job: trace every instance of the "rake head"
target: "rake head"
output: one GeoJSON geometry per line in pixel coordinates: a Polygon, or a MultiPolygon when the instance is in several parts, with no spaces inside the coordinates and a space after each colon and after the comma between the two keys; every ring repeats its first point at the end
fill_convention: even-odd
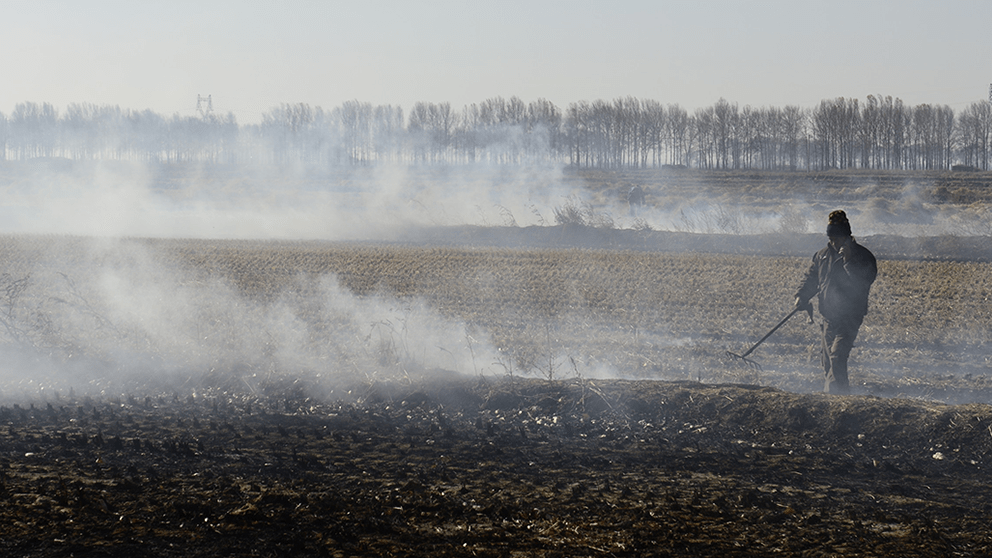
{"type": "Polygon", "coordinates": [[[727,355],[733,359],[738,360],[747,366],[754,369],[758,371],[762,370],[760,364],[744,355],[740,355],[727,350],[727,355]]]}
{"type": "Polygon", "coordinates": [[[761,366],[756,362],[747,357],[767,339],[793,316],[802,310],[804,310],[810,313],[810,318],[812,321],[812,310],[808,307],[797,306],[756,343],[742,355],[727,351],[727,355],[733,358],[741,361],[745,364],[757,370],[761,371],[761,366]]]}

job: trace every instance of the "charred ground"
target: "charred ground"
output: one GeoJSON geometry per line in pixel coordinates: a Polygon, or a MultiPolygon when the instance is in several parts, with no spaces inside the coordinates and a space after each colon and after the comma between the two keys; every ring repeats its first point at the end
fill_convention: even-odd
{"type": "MultiPolygon", "coordinates": [[[[807,334],[789,330],[762,357],[771,370],[742,372],[718,359],[725,347],[750,341],[738,331],[748,323],[727,318],[727,304],[767,313],[775,301],[756,307],[746,285],[776,268],[783,278],[802,268],[798,259],[763,261],[756,256],[665,256],[630,252],[454,249],[155,241],[155,254],[184,264],[197,282],[209,274],[226,276],[247,299],[266,301],[287,284],[301,289],[298,272],[335,272],[352,293],[415,293],[482,328],[535,364],[539,376],[549,315],[561,321],[554,341],[604,358],[631,353],[613,361],[650,380],[584,378],[590,361],[561,362],[556,377],[454,373],[403,363],[399,374],[370,376],[333,388],[285,370],[229,369],[192,373],[182,385],[93,383],[86,393],[26,390],[0,407],[0,487],[3,553],[22,556],[413,555],[451,556],[844,555],[880,556],[989,555],[992,488],[988,482],[992,443],[992,408],[984,404],[948,405],[933,398],[943,393],[985,398],[980,364],[966,378],[927,372],[949,353],[920,349],[921,337],[892,337],[919,305],[937,305],[961,290],[935,288],[952,272],[969,285],[986,264],[934,263],[948,268],[891,267],[889,281],[919,284],[917,294],[896,299],[866,336],[863,352],[916,367],[895,375],[862,362],[857,372],[861,396],[829,397],[815,392],[815,366],[776,369],[802,352],[807,334]],[[702,346],[651,345],[658,337],[621,318],[637,292],[653,298],[670,330],[708,341],[702,346]],[[647,291],[637,276],[663,273],[710,278],[675,291],[670,286],[647,291]],[[505,273],[497,287],[478,294],[480,269],[494,265],[505,273]],[[589,323],[629,327],[639,333],[589,338],[589,323]],[[876,392],[929,394],[929,398],[876,398],[876,392]],[[707,375],[709,382],[664,380],[664,375],[707,375]],[[692,366],[644,366],[653,359],[693,362],[692,366]],[[747,383],[753,380],[790,385],[795,392],[747,383]],[[710,305],[706,291],[723,290],[722,304],[710,305]],[[566,310],[580,302],[585,308],[579,321],[566,310]],[[729,276],[745,285],[727,290],[729,276]]],[[[6,243],[9,261],[17,261],[15,247],[42,241],[68,266],[79,239],[20,239],[6,243]]],[[[955,308],[954,320],[984,320],[970,303],[955,308]]]]}
{"type": "MultiPolygon", "coordinates": [[[[855,359],[856,396],[832,397],[818,393],[809,327],[791,322],[760,350],[761,372],[725,362],[724,351],[748,346],[780,316],[817,235],[734,239],[705,235],[560,226],[434,229],[398,245],[129,239],[176,274],[186,293],[220,280],[256,311],[288,297],[302,323],[325,334],[334,324],[311,308],[316,279],[330,274],[354,296],[419,300],[474,332],[485,332],[508,359],[500,368],[480,362],[481,371],[436,369],[391,347],[373,346],[371,367],[331,385],[312,376],[257,360],[191,370],[177,384],[148,378],[123,385],[99,376],[70,389],[49,387],[30,377],[5,390],[0,409],[0,553],[21,556],[388,556],[766,556],[991,556],[992,387],[988,375],[990,265],[987,239],[878,237],[861,239],[880,255],[880,277],[855,359]]],[[[40,259],[54,274],[60,293],[23,291],[28,307],[20,344],[83,350],[100,335],[131,342],[85,280],[93,269],[135,266],[134,259],[92,255],[84,238],[14,237],[0,244],[7,277],[44,281],[40,259]],[[53,308],[72,309],[92,325],[86,333],[56,335],[53,308]]],[[[251,334],[243,313],[205,316],[198,337],[251,334]]],[[[965,204],[986,189],[981,173],[935,185],[965,204]]],[[[599,191],[605,196],[619,195],[630,177],[603,176],[599,191]]],[[[838,202],[857,196],[841,173],[832,178],[838,202]]],[[[775,190],[765,177],[753,190],[763,196],[775,190]]],[[[8,290],[3,318],[18,317],[8,290]]],[[[906,180],[882,182],[896,197],[906,180]]],[[[790,188],[787,172],[775,188],[790,188]]],[[[214,347],[190,345],[191,353],[214,347]]]]}
{"type": "Polygon", "coordinates": [[[982,556],[992,551],[988,526],[992,510],[987,468],[992,444],[992,410],[983,405],[953,406],[902,400],[794,394],[755,386],[646,381],[560,381],[447,377],[442,381],[366,386],[357,403],[322,403],[302,397],[297,385],[270,385],[254,396],[218,389],[183,398],[165,395],[125,401],[61,398],[45,406],[2,408],[3,551],[8,555],[41,556],[392,555],[483,556],[799,555],[926,556],[982,556]]]}

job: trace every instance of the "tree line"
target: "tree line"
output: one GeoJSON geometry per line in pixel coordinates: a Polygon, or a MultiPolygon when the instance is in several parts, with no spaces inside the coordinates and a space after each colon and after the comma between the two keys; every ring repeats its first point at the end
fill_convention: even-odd
{"type": "Polygon", "coordinates": [[[939,170],[958,165],[988,171],[992,145],[992,104],[979,100],[957,114],[946,105],[905,106],[899,98],[869,95],[865,100],[842,98],[824,100],[814,107],[741,107],[724,99],[691,113],[678,105],[631,97],[570,103],[564,110],[542,98],[527,104],[518,97],[496,97],[455,110],[449,103],[417,102],[407,114],[401,107],[350,101],[329,110],[302,103],[282,104],[266,111],[258,124],[239,125],[234,116],[201,111],[195,116],[163,116],[155,112],[74,102],[61,111],[49,103],[23,102],[8,115],[0,113],[0,161],[58,157],[76,160],[127,160],[160,162],[297,163],[333,166],[362,166],[395,163],[433,165],[484,163],[501,165],[560,164],[581,168],[644,168],[670,166],[707,169],[784,170],[869,169],[939,170]]]}

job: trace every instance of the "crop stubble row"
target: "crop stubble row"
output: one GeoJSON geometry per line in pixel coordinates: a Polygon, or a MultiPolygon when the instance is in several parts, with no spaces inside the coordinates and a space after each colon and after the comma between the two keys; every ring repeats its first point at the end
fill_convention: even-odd
{"type": "MultiPolygon", "coordinates": [[[[70,277],[84,277],[101,266],[148,265],[107,246],[141,247],[148,260],[193,285],[207,278],[229,282],[247,299],[267,305],[289,292],[302,299],[314,293],[318,279],[333,275],[343,287],[361,297],[380,296],[422,301],[444,316],[486,333],[515,363],[515,369],[549,373],[555,368],[584,375],[603,368],[634,377],[720,377],[722,350],[746,348],[791,308],[792,296],[808,261],[804,258],[661,252],[436,247],[308,242],[181,240],[90,241],[64,237],[5,237],[0,245],[4,273],[17,278],[45,265],[70,277]],[[579,364],[563,365],[566,357],[579,364]]],[[[927,375],[938,364],[953,371],[979,372],[989,363],[991,263],[943,262],[880,259],[880,274],[872,295],[872,308],[858,339],[864,368],[927,375]]],[[[763,364],[786,368],[806,365],[805,359],[815,353],[815,329],[794,319],[762,347],[763,364]]]]}

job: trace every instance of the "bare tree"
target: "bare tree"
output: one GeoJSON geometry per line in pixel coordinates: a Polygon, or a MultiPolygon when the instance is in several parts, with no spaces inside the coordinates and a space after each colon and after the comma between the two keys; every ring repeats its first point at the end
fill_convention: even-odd
{"type": "Polygon", "coordinates": [[[5,161],[7,158],[8,126],[8,121],[6,116],[0,111],[0,161],[5,161]]]}
{"type": "Polygon", "coordinates": [[[31,102],[17,104],[9,119],[9,127],[12,147],[18,158],[23,159],[39,157],[50,157],[56,155],[58,147],[58,131],[59,121],[58,112],[53,105],[45,102],[41,105],[31,102]]]}
{"type": "Polygon", "coordinates": [[[325,115],[319,107],[315,109],[304,103],[286,104],[284,103],[263,114],[261,128],[263,134],[271,145],[276,163],[281,163],[293,160],[301,162],[315,162],[320,160],[328,122],[334,120],[325,120],[325,115]]]}
{"type": "Polygon", "coordinates": [[[565,124],[565,135],[569,148],[569,164],[576,167],[590,166],[590,151],[591,139],[590,122],[591,118],[589,104],[586,100],[569,104],[566,115],[565,124]]]}
{"type": "Polygon", "coordinates": [[[691,161],[697,135],[697,127],[694,120],[688,115],[687,111],[677,104],[668,105],[667,131],[669,131],[671,152],[670,164],[688,166],[691,161]]]}
{"type": "Polygon", "coordinates": [[[715,167],[723,169],[738,168],[739,164],[738,156],[739,150],[737,146],[738,138],[737,134],[739,127],[739,115],[737,106],[721,98],[707,114],[712,116],[712,121],[710,129],[712,136],[711,142],[714,150],[715,167]]]}
{"type": "Polygon", "coordinates": [[[428,162],[434,164],[445,162],[449,156],[457,124],[457,114],[453,112],[449,103],[436,103],[417,102],[411,112],[408,127],[409,136],[414,148],[414,159],[423,162],[428,162]]]}
{"type": "Polygon", "coordinates": [[[910,164],[912,169],[919,169],[932,170],[949,168],[953,149],[953,112],[948,106],[935,106],[924,104],[913,107],[911,123],[911,153],[912,157],[910,164]]]}
{"type": "Polygon", "coordinates": [[[527,130],[528,138],[527,142],[529,157],[533,160],[545,160],[555,162],[559,161],[562,141],[562,129],[563,115],[556,105],[542,98],[527,105],[527,130]]]}
{"type": "Polygon", "coordinates": [[[340,123],[341,137],[341,145],[351,165],[367,165],[372,163],[374,158],[374,151],[372,143],[373,109],[371,104],[352,100],[345,103],[332,111],[332,118],[340,123]]]}
{"type": "Polygon", "coordinates": [[[717,159],[717,144],[716,140],[714,107],[704,107],[696,110],[693,117],[697,140],[697,167],[707,169],[715,168],[717,159]]]}
{"type": "Polygon", "coordinates": [[[404,129],[404,114],[402,108],[389,105],[378,105],[372,111],[372,147],[376,162],[397,162],[402,160],[402,136],[404,129]]]}
{"type": "Polygon", "coordinates": [[[985,170],[989,169],[990,146],[992,146],[992,105],[989,101],[981,100],[966,107],[958,117],[956,128],[958,132],[958,143],[962,161],[966,165],[985,170]]]}
{"type": "Polygon", "coordinates": [[[824,169],[835,168],[851,168],[856,164],[858,153],[857,133],[860,119],[859,102],[855,99],[838,98],[830,101],[822,101],[812,114],[812,132],[818,152],[819,167],[824,169]]]}
{"type": "Polygon", "coordinates": [[[823,100],[815,108],[742,107],[723,98],[690,114],[678,105],[627,97],[571,103],[564,112],[545,98],[527,104],[518,97],[494,97],[455,112],[449,103],[416,103],[408,116],[399,108],[351,100],[327,112],[303,103],[283,104],[264,113],[261,123],[240,127],[232,114],[164,117],[149,110],[140,111],[82,103],[70,103],[62,115],[52,104],[20,103],[9,116],[0,115],[0,160],[48,157],[182,161],[233,162],[262,150],[274,164],[293,161],[310,164],[369,165],[400,161],[439,164],[482,162],[508,165],[563,162],[575,167],[636,168],[681,165],[710,169],[945,169],[958,162],[988,170],[992,156],[992,106],[982,100],[956,114],[949,107],[925,104],[909,107],[893,96],[870,95],[863,101],[845,98],[823,100]]]}

